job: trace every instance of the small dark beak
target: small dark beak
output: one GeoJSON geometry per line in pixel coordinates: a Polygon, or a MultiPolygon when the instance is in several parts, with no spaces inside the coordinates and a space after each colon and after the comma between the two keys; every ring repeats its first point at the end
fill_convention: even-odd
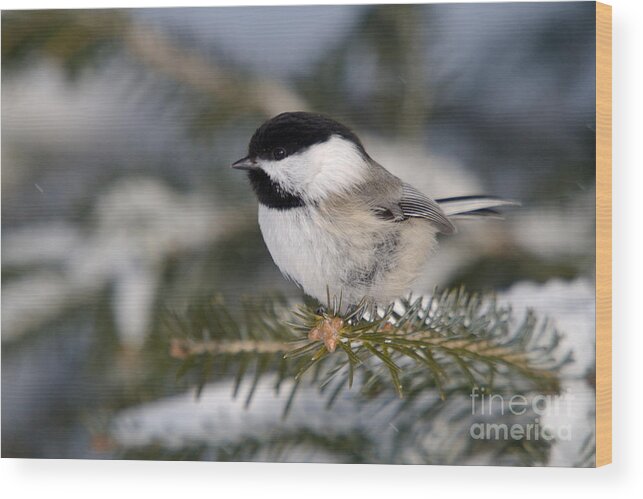
{"type": "Polygon", "coordinates": [[[259,168],[256,162],[249,157],[245,157],[233,163],[231,166],[233,169],[246,170],[251,170],[259,168]]]}

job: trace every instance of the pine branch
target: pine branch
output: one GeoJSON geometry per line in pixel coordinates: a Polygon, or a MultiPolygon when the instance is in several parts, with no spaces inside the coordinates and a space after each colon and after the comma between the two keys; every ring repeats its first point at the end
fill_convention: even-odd
{"type": "Polygon", "coordinates": [[[311,305],[300,305],[292,309],[282,297],[271,297],[243,304],[243,317],[235,319],[220,299],[192,309],[182,316],[175,315],[170,327],[174,333],[171,344],[171,355],[183,361],[179,374],[193,373],[197,387],[202,387],[214,373],[235,375],[235,395],[243,379],[253,371],[253,384],[246,402],[250,403],[257,381],[268,372],[277,373],[276,390],[285,379],[296,380],[286,413],[300,381],[307,377],[329,395],[329,405],[359,378],[360,394],[367,396],[392,387],[400,397],[412,398],[429,389],[438,391],[443,400],[451,393],[484,386],[497,391],[503,389],[556,392],[559,388],[557,371],[569,358],[557,362],[555,353],[561,336],[547,321],[539,321],[530,310],[517,326],[510,308],[498,305],[494,298],[469,293],[462,289],[436,293],[429,299],[419,297],[400,300],[386,309],[377,309],[366,300],[348,311],[343,311],[340,299],[329,299],[325,311],[316,310],[311,305]]]}
{"type": "Polygon", "coordinates": [[[191,443],[182,448],[167,448],[159,443],[126,449],[118,455],[120,459],[179,460],[208,460],[224,462],[282,462],[308,460],[311,452],[324,453],[324,462],[357,463],[374,462],[376,444],[365,435],[354,431],[332,435],[328,435],[308,429],[298,429],[293,431],[272,433],[266,438],[246,437],[234,442],[218,445],[202,443],[191,443]],[[307,458],[298,457],[303,455],[307,458]]]}

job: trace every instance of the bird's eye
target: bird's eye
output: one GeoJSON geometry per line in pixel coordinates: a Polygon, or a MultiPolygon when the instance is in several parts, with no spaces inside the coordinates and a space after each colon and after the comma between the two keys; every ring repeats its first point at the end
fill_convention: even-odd
{"type": "Polygon", "coordinates": [[[273,149],[272,154],[274,159],[278,161],[286,157],[287,154],[285,149],[281,147],[276,147],[278,148],[273,149]]]}

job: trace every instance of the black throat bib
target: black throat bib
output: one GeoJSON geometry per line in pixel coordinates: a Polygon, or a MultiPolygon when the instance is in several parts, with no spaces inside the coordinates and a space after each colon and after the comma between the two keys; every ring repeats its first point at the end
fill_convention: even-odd
{"type": "Polygon", "coordinates": [[[304,206],[305,202],[302,198],[294,194],[285,191],[275,182],[261,169],[257,169],[247,172],[253,189],[258,199],[259,203],[267,207],[280,210],[285,210],[304,206]]]}

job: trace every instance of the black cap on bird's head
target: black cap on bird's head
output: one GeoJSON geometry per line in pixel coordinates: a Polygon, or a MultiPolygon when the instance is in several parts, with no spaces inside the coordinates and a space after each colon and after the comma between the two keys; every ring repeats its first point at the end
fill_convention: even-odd
{"type": "Polygon", "coordinates": [[[277,161],[302,151],[313,145],[325,142],[332,136],[338,136],[354,143],[360,152],[366,157],[366,152],[359,138],[346,126],[324,115],[305,112],[285,112],[274,117],[262,124],[255,132],[250,141],[248,152],[248,156],[232,164],[233,168],[242,169],[252,169],[257,159],[277,161]]]}
{"type": "Polygon", "coordinates": [[[347,127],[323,115],[304,112],[287,112],[278,115],[262,124],[255,132],[250,141],[247,156],[232,164],[233,169],[248,170],[248,177],[261,205],[279,209],[288,209],[302,206],[308,202],[314,202],[330,192],[346,189],[347,185],[356,183],[362,166],[370,159],[358,137],[347,127]]]}

